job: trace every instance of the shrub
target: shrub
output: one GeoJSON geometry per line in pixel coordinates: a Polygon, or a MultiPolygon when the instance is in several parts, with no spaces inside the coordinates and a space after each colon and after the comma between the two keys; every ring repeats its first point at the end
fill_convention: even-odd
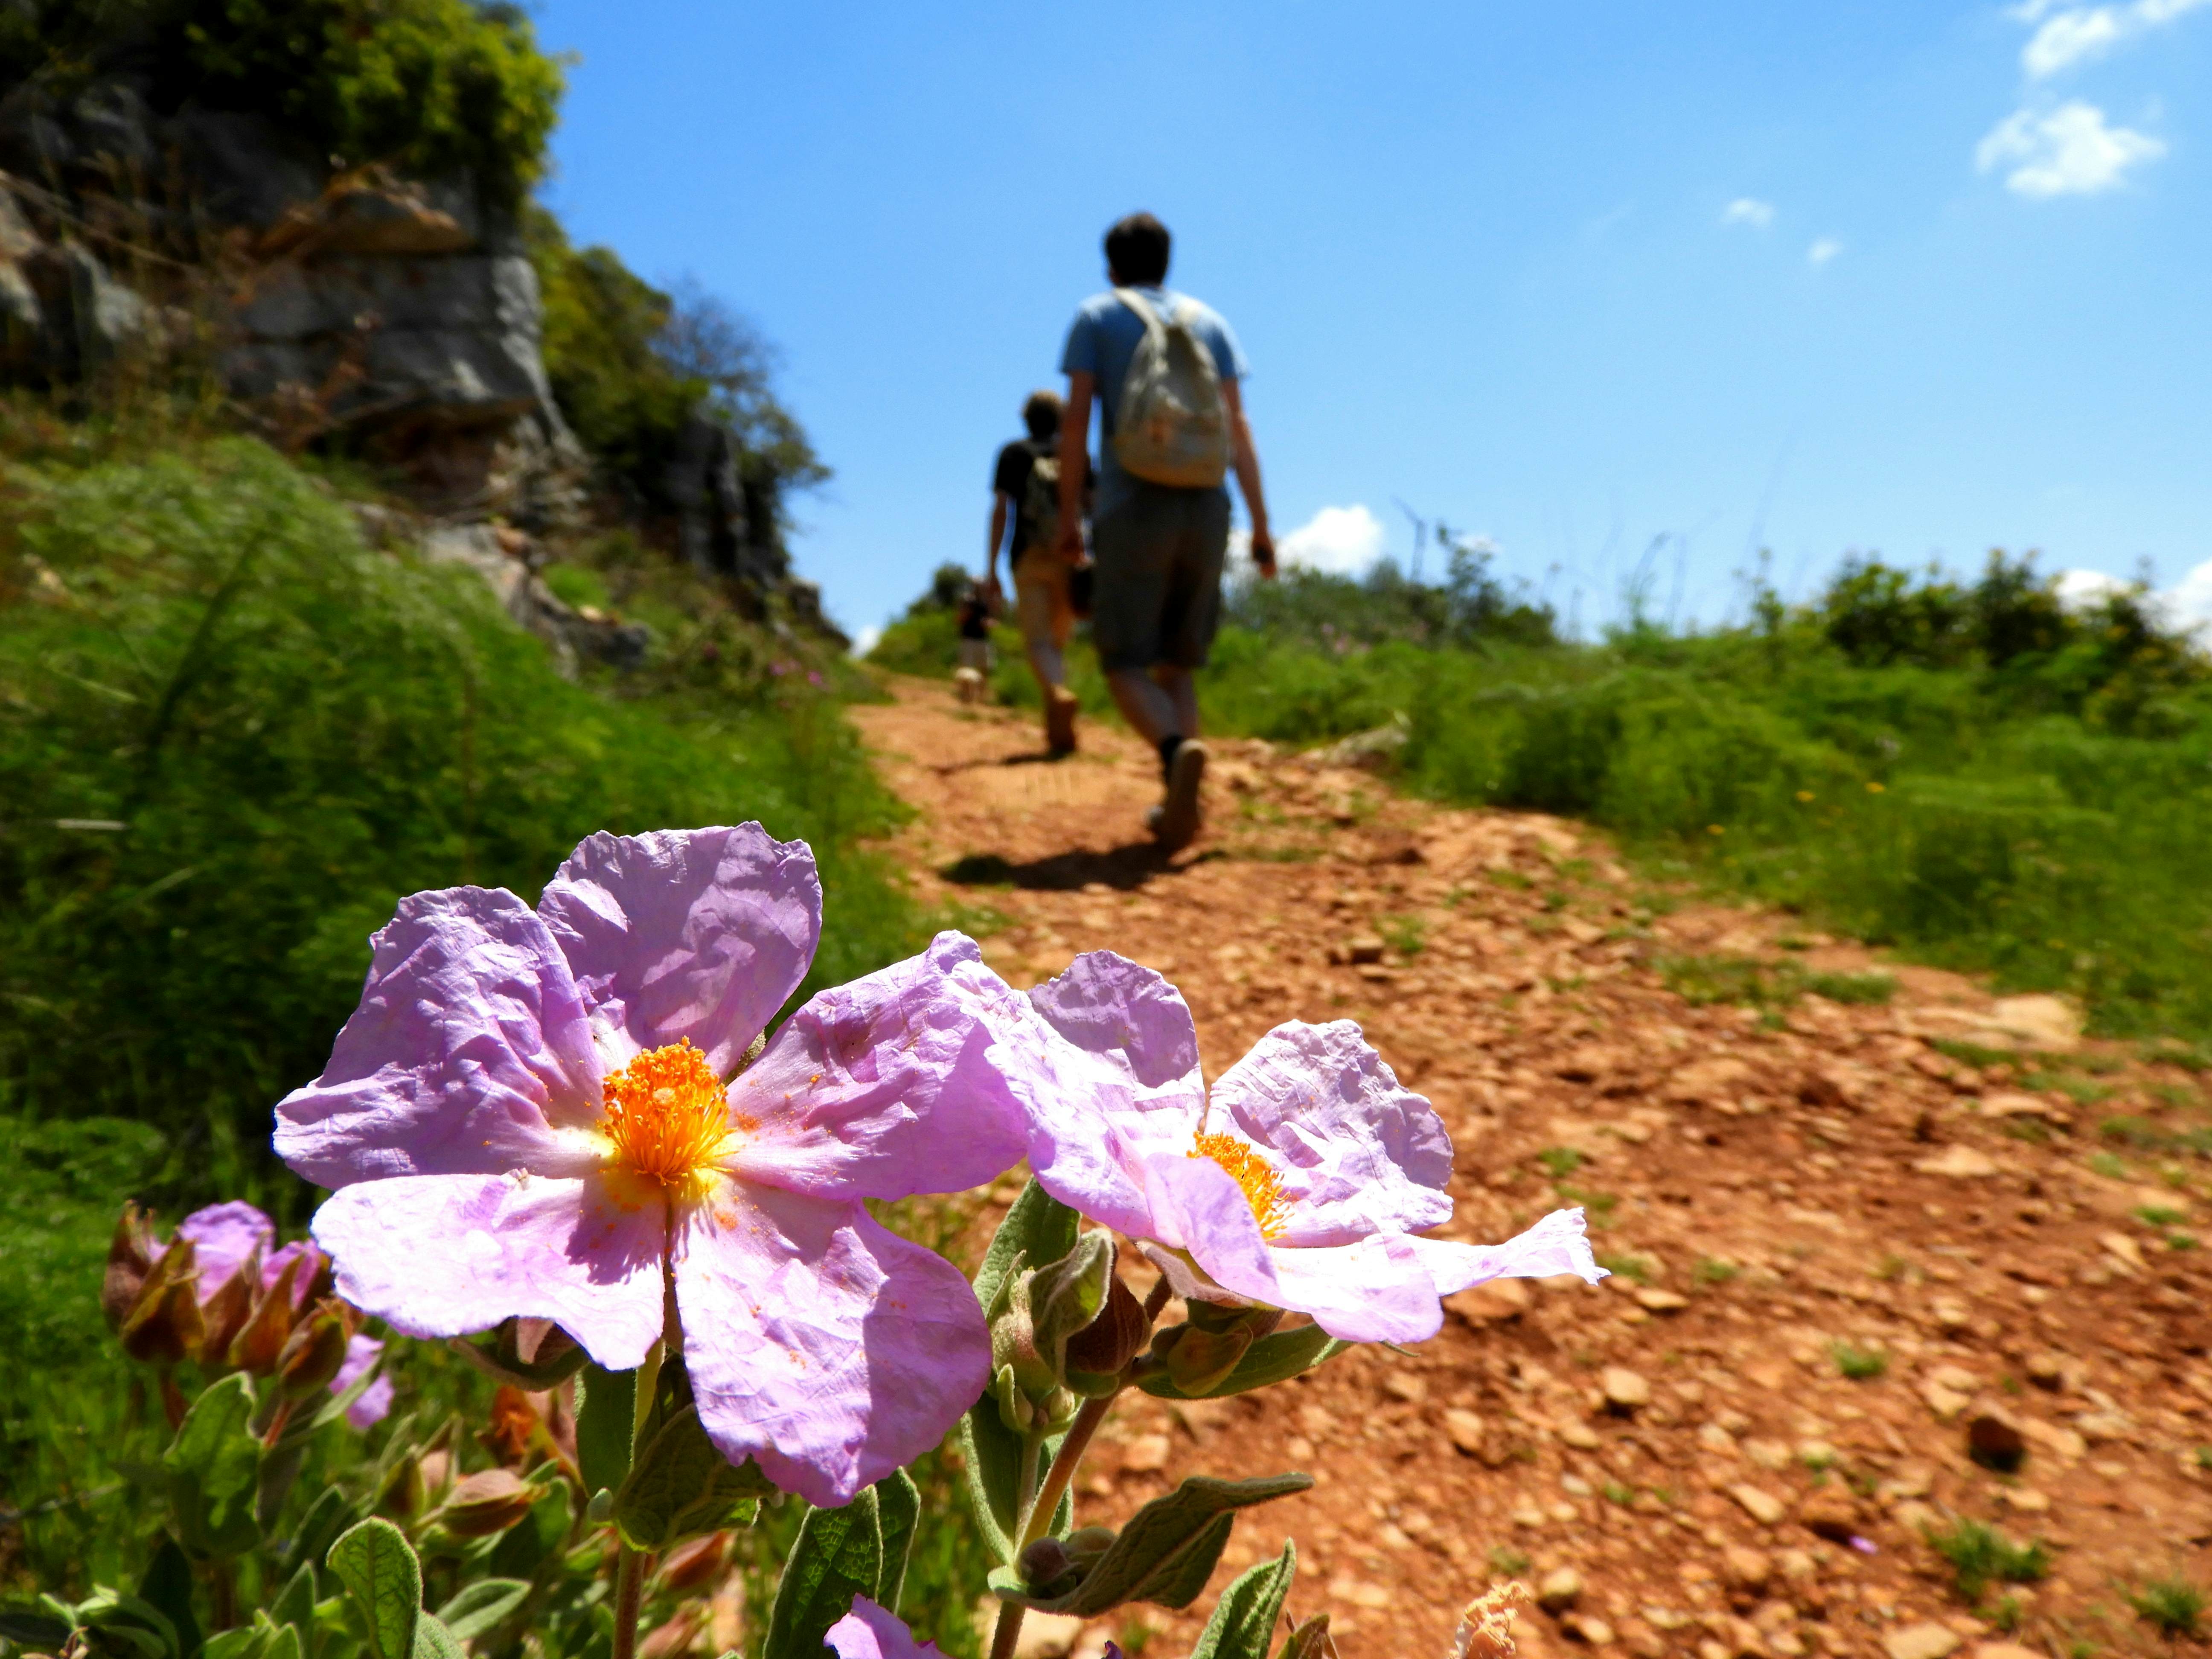
{"type": "Polygon", "coordinates": [[[1931,1547],[1952,1566],[1958,1595],[1969,1604],[1977,1604],[1992,1583],[2033,1583],[2048,1575],[2050,1552],[2041,1542],[2017,1545],[1985,1523],[1963,1517],[1948,1527],[1929,1528],[1925,1534],[1931,1547]]]}
{"type": "Polygon", "coordinates": [[[2129,1603],[2137,1614],[2167,1636],[2196,1636],[2208,1599],[2204,1591],[2189,1581],[2176,1576],[2147,1580],[2126,1595],[2129,1603]]]}
{"type": "Polygon", "coordinates": [[[413,177],[441,177],[467,171],[494,199],[513,204],[539,175],[563,83],[560,67],[538,50],[528,16],[520,6],[452,0],[38,0],[9,9],[0,27],[0,80],[10,82],[42,72],[67,78],[120,47],[153,71],[152,105],[165,112],[185,105],[262,113],[353,165],[383,161],[413,177]]]}

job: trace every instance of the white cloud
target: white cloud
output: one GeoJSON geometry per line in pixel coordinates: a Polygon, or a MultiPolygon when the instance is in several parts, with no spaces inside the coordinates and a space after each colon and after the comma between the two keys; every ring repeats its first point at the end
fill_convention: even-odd
{"type": "Polygon", "coordinates": [[[2016,8],[2014,16],[2038,26],[2022,52],[2022,65],[2031,78],[2045,78],[2101,55],[2136,36],[2163,26],[2210,3],[2212,0],[2133,0],[2123,4],[2069,5],[2054,11],[2049,3],[2016,8]]]}
{"type": "Polygon", "coordinates": [[[1347,507],[1324,507],[1307,523],[1278,538],[1278,556],[1285,565],[1340,574],[1360,574],[1384,551],[1384,526],[1364,504],[1347,507]]]}
{"type": "Polygon", "coordinates": [[[2123,185],[2130,169],[2165,155],[2164,142],[2130,129],[2107,125],[2103,111],[2086,102],[2074,100],[2046,112],[2024,108],[2006,118],[1981,141],[1977,151],[1977,166],[1983,173],[2009,165],[2005,184],[2016,193],[2036,198],[2100,192],[2123,185]]]}
{"type": "Polygon", "coordinates": [[[1816,268],[1823,266],[1833,259],[1844,251],[1844,243],[1833,238],[1824,237],[1813,241],[1808,251],[1808,262],[1816,268]]]}
{"type": "Polygon", "coordinates": [[[1723,224],[1730,226],[1742,224],[1763,228],[1771,224],[1775,215],[1775,209],[1771,204],[1750,198],[1741,198],[1729,203],[1720,217],[1723,224]]]}
{"type": "Polygon", "coordinates": [[[2180,581],[2160,595],[2167,621],[2183,629],[2202,632],[2212,630],[2212,559],[2193,568],[2180,581]]]}
{"type": "Polygon", "coordinates": [[[2059,572],[2055,585],[2056,595],[2063,607],[2072,611],[2089,611],[2110,599],[2129,592],[2131,584],[2103,572],[2076,568],[2059,572]]]}
{"type": "Polygon", "coordinates": [[[881,625],[871,624],[860,628],[853,636],[852,654],[855,657],[865,657],[880,640],[884,630],[881,625]]]}

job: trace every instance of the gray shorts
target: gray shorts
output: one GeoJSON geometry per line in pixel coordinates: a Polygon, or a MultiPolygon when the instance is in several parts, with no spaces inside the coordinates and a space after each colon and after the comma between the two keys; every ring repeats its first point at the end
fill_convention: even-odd
{"type": "Polygon", "coordinates": [[[1096,566],[1091,633],[1101,664],[1109,672],[1167,665],[1192,670],[1205,665],[1218,624],[1230,514],[1229,498],[1224,489],[1172,488],[1132,481],[1133,493],[1093,525],[1092,548],[1096,566]]]}

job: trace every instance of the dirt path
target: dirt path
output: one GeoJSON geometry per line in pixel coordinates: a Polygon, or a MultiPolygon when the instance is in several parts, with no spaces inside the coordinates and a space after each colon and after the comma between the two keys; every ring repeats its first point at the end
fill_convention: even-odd
{"type": "MultiPolygon", "coordinates": [[[[1085,1474],[1086,1502],[1115,1520],[1184,1474],[1310,1469],[1316,1490],[1242,1521],[1225,1561],[1237,1570],[1295,1535],[1302,1555],[1293,1612],[1331,1611],[1346,1659],[1443,1656],[1459,1604],[1495,1577],[1551,1585],[1555,1612],[1523,1617],[1524,1651],[1791,1658],[1820,1653],[1923,1659],[2008,1639],[2063,1659],[2165,1649],[2126,1592],[2166,1574],[2210,1583],[2212,1395],[2206,1251],[2190,1248],[2203,1166],[2173,1146],[2205,1103],[2191,1073],[2077,1038],[2047,999],[1998,1004],[1960,977],[1904,969],[1891,1002],[1856,1006],[1807,994],[1774,1012],[1676,995],[1662,981],[1723,989],[1741,958],[1805,974],[1866,969],[1865,952],[1793,933],[1790,917],[1692,905],[1668,909],[1578,826],[1530,814],[1441,810],[1395,798],[1372,778],[1234,742],[1217,744],[1209,834],[1170,865],[1152,854],[1140,825],[1157,769],[1133,738],[1090,724],[1079,757],[1049,764],[1026,717],[959,709],[942,686],[902,683],[893,703],[854,711],[892,786],[920,811],[897,843],[926,901],[959,907],[994,967],[1026,986],[1088,948],[1113,947],[1167,973],[1190,1000],[1210,1076],[1279,1020],[1351,1018],[1442,1114],[1457,1147],[1454,1237],[1501,1239],[1564,1198],[1589,1206],[1610,1281],[1504,1285],[1455,1297],[1443,1334],[1410,1355],[1364,1347],[1291,1386],[1197,1408],[1126,1403],[1085,1474]],[[1994,1584],[1974,1611],[1923,1534],[1964,1518],[2051,1547],[2041,1583],[1994,1584]],[[1970,1434],[2019,1461],[2008,1475],[1969,1460],[1970,1434]]],[[[1143,1608],[1165,1655],[1187,1651],[1212,1596],[1180,1615],[1143,1608]]]]}

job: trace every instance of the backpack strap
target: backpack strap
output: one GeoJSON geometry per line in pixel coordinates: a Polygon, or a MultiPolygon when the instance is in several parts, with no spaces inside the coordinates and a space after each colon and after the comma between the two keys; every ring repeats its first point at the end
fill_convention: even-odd
{"type": "Polygon", "coordinates": [[[1149,335],[1164,331],[1164,325],[1148,302],[1133,289],[1115,288],[1113,291],[1117,298],[1139,316],[1149,335]]]}

